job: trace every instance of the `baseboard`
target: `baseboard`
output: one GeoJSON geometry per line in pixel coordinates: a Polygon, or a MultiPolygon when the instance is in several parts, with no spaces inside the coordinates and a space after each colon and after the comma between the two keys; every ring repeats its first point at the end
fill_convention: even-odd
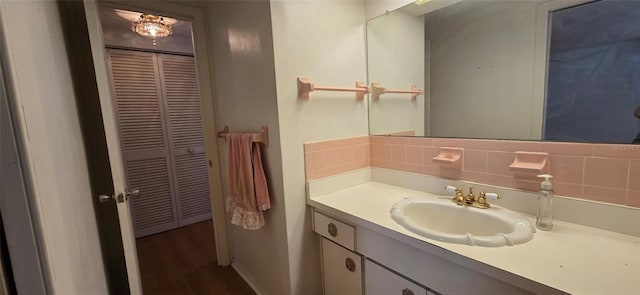
{"type": "Polygon", "coordinates": [[[264,295],[265,293],[260,289],[246,272],[241,266],[234,262],[233,263],[232,261],[231,266],[243,279],[252,289],[257,295],[264,295]]]}

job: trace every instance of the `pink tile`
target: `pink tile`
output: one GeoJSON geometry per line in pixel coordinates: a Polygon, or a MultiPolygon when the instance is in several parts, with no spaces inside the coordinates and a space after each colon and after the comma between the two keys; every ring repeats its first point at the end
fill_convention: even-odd
{"type": "Polygon", "coordinates": [[[316,170],[326,168],[328,159],[327,156],[327,151],[325,150],[321,150],[317,151],[311,152],[311,166],[313,170],[316,170]]]}
{"type": "Polygon", "coordinates": [[[331,167],[332,166],[336,166],[342,164],[343,162],[341,154],[341,149],[339,148],[331,148],[326,151],[327,155],[327,161],[326,165],[331,167]]]}
{"type": "Polygon", "coordinates": [[[440,170],[440,167],[433,165],[425,165],[424,168],[424,172],[423,174],[434,176],[437,176],[440,170]]]}
{"type": "Polygon", "coordinates": [[[376,159],[380,160],[381,161],[389,161],[390,163],[392,155],[391,154],[392,152],[391,145],[385,144],[379,144],[377,148],[377,154],[378,152],[376,159]]]}
{"type": "Polygon", "coordinates": [[[328,169],[329,168],[321,168],[323,169],[318,169],[314,170],[314,178],[312,179],[318,179],[326,177],[331,175],[328,169]]]}
{"type": "Polygon", "coordinates": [[[372,142],[388,144],[401,144],[406,145],[408,141],[408,137],[385,136],[374,136],[371,138],[372,142]]]}
{"type": "Polygon", "coordinates": [[[407,161],[407,146],[405,145],[392,145],[391,148],[391,160],[394,162],[399,162],[406,163],[407,161]]]}
{"type": "Polygon", "coordinates": [[[309,151],[314,151],[325,150],[331,147],[335,146],[335,145],[334,141],[317,141],[319,142],[314,142],[308,143],[309,151]]]}
{"type": "Polygon", "coordinates": [[[380,144],[376,143],[371,143],[370,146],[370,159],[373,160],[377,160],[378,158],[379,152],[379,148],[380,144]]]}
{"type": "Polygon", "coordinates": [[[406,169],[406,162],[391,162],[390,167],[390,169],[402,171],[405,171],[406,169]]]}
{"type": "Polygon", "coordinates": [[[426,146],[423,148],[424,152],[424,164],[427,165],[433,165],[432,160],[435,157],[439,154],[439,148],[435,147],[430,147],[426,146]]]}
{"type": "Polygon", "coordinates": [[[369,142],[369,137],[367,136],[365,137],[356,137],[343,139],[336,142],[339,146],[347,146],[356,145],[365,144],[369,142]]]}
{"type": "Polygon", "coordinates": [[[602,187],[620,189],[626,190],[627,186],[628,171],[629,161],[623,159],[601,158],[595,158],[589,157],[585,159],[585,164],[584,183],[585,185],[602,187]]]}
{"type": "Polygon", "coordinates": [[[312,153],[310,152],[304,154],[305,158],[305,171],[306,179],[308,179],[311,177],[313,169],[312,168],[312,153]]]}
{"type": "Polygon", "coordinates": [[[463,147],[463,139],[453,138],[434,138],[434,146],[441,147],[463,147]]]}
{"type": "Polygon", "coordinates": [[[511,176],[498,175],[492,174],[488,174],[487,177],[487,183],[491,185],[501,186],[502,187],[513,188],[515,185],[515,179],[511,176]]]}
{"type": "Polygon", "coordinates": [[[382,161],[378,162],[379,166],[378,167],[380,168],[393,169],[392,164],[392,162],[390,161],[382,161]]]}
{"type": "Polygon", "coordinates": [[[639,207],[640,207],[640,191],[628,191],[627,204],[628,206],[639,207]]]}
{"type": "Polygon", "coordinates": [[[357,160],[364,160],[369,159],[369,150],[370,148],[368,144],[363,144],[354,146],[355,148],[355,155],[354,159],[357,160]]]}
{"type": "Polygon", "coordinates": [[[492,152],[488,152],[487,173],[494,174],[506,176],[510,176],[514,173],[510,170],[509,165],[514,161],[514,154],[510,152],[494,152],[490,151],[492,152]]]}
{"type": "Polygon", "coordinates": [[[542,149],[542,145],[540,142],[526,141],[509,141],[503,140],[498,142],[498,151],[505,151],[512,152],[519,151],[540,152],[542,149]]]}
{"type": "Polygon", "coordinates": [[[327,171],[328,175],[334,175],[339,174],[345,172],[347,168],[346,167],[345,165],[339,165],[337,166],[331,166],[327,168],[327,171]]]}
{"type": "Polygon", "coordinates": [[[406,166],[406,171],[409,172],[421,174],[428,174],[427,171],[424,166],[420,165],[413,164],[409,162],[406,166]]]}
{"type": "Polygon", "coordinates": [[[408,145],[431,146],[433,146],[433,138],[418,137],[414,137],[412,138],[408,138],[408,145]]]}
{"type": "Polygon", "coordinates": [[[467,171],[480,172],[487,172],[488,151],[472,150],[466,150],[466,148],[464,152],[463,163],[463,170],[467,171]]]}
{"type": "Polygon", "coordinates": [[[364,156],[362,157],[366,160],[370,160],[372,154],[371,149],[372,144],[366,144],[362,147],[364,148],[363,154],[364,156]]]}
{"type": "Polygon", "coordinates": [[[305,153],[312,151],[313,151],[313,144],[311,143],[305,143],[304,142],[303,147],[305,153]]]}
{"type": "Polygon", "coordinates": [[[488,174],[484,173],[469,171],[462,171],[462,180],[475,182],[482,183],[486,183],[487,179],[487,175],[488,174]]]}
{"type": "Polygon", "coordinates": [[[424,148],[421,146],[414,146],[411,145],[407,146],[407,163],[410,163],[416,165],[423,166],[424,162],[424,148]]]}
{"type": "Polygon", "coordinates": [[[557,182],[553,182],[553,189],[555,193],[555,194],[563,196],[573,197],[580,198],[582,197],[582,186],[581,184],[569,183],[560,182],[556,181],[557,182]]]}
{"type": "Polygon", "coordinates": [[[631,160],[630,162],[629,175],[629,183],[628,190],[639,191],[640,191],[640,160],[631,160]]]}
{"type": "Polygon", "coordinates": [[[474,149],[490,151],[496,151],[498,148],[498,141],[494,140],[469,139],[465,139],[463,143],[463,147],[466,149],[474,149]]]}
{"type": "Polygon", "coordinates": [[[513,188],[532,192],[538,191],[540,188],[540,182],[536,180],[528,179],[524,179],[514,178],[514,184],[513,188]]]}
{"type": "Polygon", "coordinates": [[[594,155],[600,157],[620,158],[635,159],[640,159],[640,145],[633,145],[629,144],[625,145],[609,144],[595,144],[594,155]]]}
{"type": "Polygon", "coordinates": [[[440,170],[437,176],[447,179],[458,180],[462,179],[462,171],[460,170],[455,170],[443,168],[440,168],[440,170]]]}
{"type": "Polygon", "coordinates": [[[553,175],[553,181],[565,182],[567,183],[582,184],[583,180],[584,164],[584,157],[562,156],[550,155],[550,174],[553,175]]]}
{"type": "Polygon", "coordinates": [[[594,152],[594,144],[577,143],[555,142],[546,142],[542,144],[542,151],[549,153],[552,155],[561,155],[584,156],[592,156],[594,152]]]}
{"type": "Polygon", "coordinates": [[[627,193],[625,190],[621,190],[585,185],[583,188],[583,198],[586,199],[597,201],[623,205],[626,204],[626,197],[627,193]]]}
{"type": "Polygon", "coordinates": [[[382,143],[382,140],[383,136],[381,136],[371,135],[370,138],[370,142],[371,144],[376,143],[382,143]]]}
{"type": "Polygon", "coordinates": [[[353,162],[358,160],[362,160],[361,154],[362,152],[362,145],[352,145],[350,146],[346,146],[341,149],[341,161],[344,163],[353,162]]]}

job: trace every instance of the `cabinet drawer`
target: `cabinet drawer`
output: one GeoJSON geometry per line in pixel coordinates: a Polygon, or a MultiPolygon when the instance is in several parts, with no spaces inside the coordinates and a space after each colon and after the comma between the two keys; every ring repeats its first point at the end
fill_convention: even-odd
{"type": "Polygon", "coordinates": [[[363,271],[362,264],[362,257],[359,255],[346,249],[327,239],[322,238],[323,279],[324,295],[362,295],[363,288],[362,281],[362,275],[363,271]]]}
{"type": "Polygon", "coordinates": [[[365,261],[365,295],[427,295],[427,290],[424,288],[390,271],[367,259],[365,261]]]}
{"type": "Polygon", "coordinates": [[[354,234],[355,231],[353,227],[331,218],[317,212],[314,212],[314,231],[326,238],[335,242],[350,250],[355,251],[354,234]]]}

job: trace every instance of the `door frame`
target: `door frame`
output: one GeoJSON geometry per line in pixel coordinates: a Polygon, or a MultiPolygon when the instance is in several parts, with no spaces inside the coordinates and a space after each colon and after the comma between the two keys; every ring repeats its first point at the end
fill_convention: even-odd
{"type": "MultiPolygon", "coordinates": [[[[220,162],[217,143],[217,132],[215,116],[216,112],[215,105],[212,64],[208,54],[208,49],[203,9],[196,7],[162,1],[147,2],[139,1],[97,1],[101,5],[121,9],[142,11],[185,20],[191,21],[199,91],[202,116],[204,127],[205,151],[208,163],[208,173],[210,194],[213,217],[213,222],[217,259],[219,266],[228,266],[231,262],[231,253],[228,241],[229,237],[222,184],[220,162]]],[[[101,27],[98,31],[92,30],[90,25],[89,36],[102,38],[101,27]]],[[[111,83],[107,77],[97,77],[97,79],[107,79],[101,82],[111,83]]]]}

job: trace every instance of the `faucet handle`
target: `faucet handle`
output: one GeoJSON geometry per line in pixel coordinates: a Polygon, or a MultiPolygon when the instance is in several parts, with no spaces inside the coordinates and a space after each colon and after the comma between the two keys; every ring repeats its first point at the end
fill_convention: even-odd
{"type": "Polygon", "coordinates": [[[485,198],[488,199],[494,200],[501,199],[501,197],[496,193],[482,193],[480,194],[484,194],[485,198]]]}
{"type": "Polygon", "coordinates": [[[486,209],[491,207],[489,203],[487,203],[486,199],[493,199],[491,200],[501,199],[501,197],[496,193],[488,193],[480,192],[476,202],[473,203],[472,206],[477,208],[486,209]]]}
{"type": "Polygon", "coordinates": [[[463,205],[465,201],[464,198],[464,194],[462,193],[462,189],[457,187],[452,186],[448,185],[450,186],[446,186],[445,189],[446,190],[450,192],[455,192],[455,197],[454,197],[450,200],[455,203],[459,206],[461,206],[463,205]]]}
{"type": "Polygon", "coordinates": [[[454,186],[448,185],[446,187],[445,185],[445,190],[449,192],[456,193],[460,192],[461,194],[462,190],[463,189],[454,186]]]}

